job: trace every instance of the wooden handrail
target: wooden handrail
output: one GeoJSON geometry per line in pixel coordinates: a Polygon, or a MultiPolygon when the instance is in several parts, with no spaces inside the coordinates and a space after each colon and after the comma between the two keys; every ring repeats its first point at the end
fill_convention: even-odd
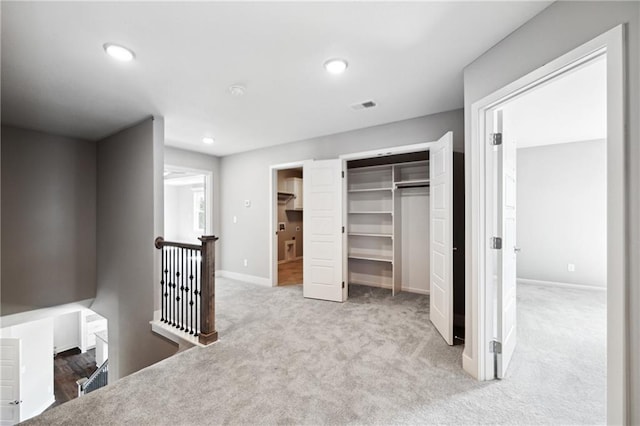
{"type": "MultiPolygon", "coordinates": [[[[203,246],[193,244],[174,242],[166,241],[161,237],[157,237],[154,242],[155,247],[158,249],[165,247],[174,247],[190,249],[197,250],[201,250],[203,246]]],[[[217,240],[219,237],[212,237],[217,240]]]]}

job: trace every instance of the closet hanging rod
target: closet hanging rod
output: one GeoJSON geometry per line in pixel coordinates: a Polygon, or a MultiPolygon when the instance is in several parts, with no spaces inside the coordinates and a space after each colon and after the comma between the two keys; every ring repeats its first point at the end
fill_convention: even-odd
{"type": "Polygon", "coordinates": [[[399,183],[401,184],[396,184],[396,189],[415,188],[428,187],[426,188],[430,187],[430,184],[428,183],[417,183],[403,184],[399,183]]]}

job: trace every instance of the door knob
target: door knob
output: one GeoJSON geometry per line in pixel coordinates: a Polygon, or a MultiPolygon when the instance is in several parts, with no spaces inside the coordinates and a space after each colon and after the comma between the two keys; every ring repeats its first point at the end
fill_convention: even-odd
{"type": "Polygon", "coordinates": [[[11,405],[18,405],[23,401],[19,400],[15,400],[8,403],[11,405]]]}
{"type": "Polygon", "coordinates": [[[519,253],[521,250],[522,249],[518,247],[514,247],[514,251],[515,253],[519,253]]]}

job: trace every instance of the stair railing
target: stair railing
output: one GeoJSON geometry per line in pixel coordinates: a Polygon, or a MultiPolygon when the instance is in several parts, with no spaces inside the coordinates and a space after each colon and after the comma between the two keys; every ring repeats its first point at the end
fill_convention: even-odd
{"type": "Polygon", "coordinates": [[[155,247],[161,251],[161,277],[160,281],[161,321],[181,331],[197,337],[200,343],[206,345],[217,341],[218,335],[215,329],[215,242],[219,239],[214,236],[203,236],[199,238],[201,245],[165,241],[161,236],[155,239],[155,247]]]}
{"type": "Polygon", "coordinates": [[[82,396],[107,385],[108,381],[108,359],[103,362],[103,364],[88,378],[84,378],[77,381],[76,382],[78,386],[78,396],[82,396]]]}

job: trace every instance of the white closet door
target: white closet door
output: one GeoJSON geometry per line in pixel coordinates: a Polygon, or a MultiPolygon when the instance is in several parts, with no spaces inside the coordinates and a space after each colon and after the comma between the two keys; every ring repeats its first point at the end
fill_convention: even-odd
{"type": "Polygon", "coordinates": [[[429,158],[430,178],[430,254],[431,271],[430,288],[430,319],[445,340],[449,345],[453,345],[453,264],[452,260],[453,242],[452,216],[453,212],[453,166],[452,133],[448,132],[430,148],[429,158]]]}
{"type": "MultiPolygon", "coordinates": [[[[501,345],[501,349],[496,355],[496,374],[499,379],[504,377],[516,346],[516,256],[517,252],[516,241],[516,143],[507,135],[502,135],[502,144],[496,147],[498,171],[497,178],[498,227],[502,241],[502,248],[497,250],[498,266],[497,340],[501,345]]],[[[494,133],[502,133],[502,110],[494,112],[494,133]]]]}
{"type": "Polygon", "coordinates": [[[20,395],[20,339],[16,338],[2,338],[0,341],[0,368],[2,372],[0,376],[0,426],[13,425],[20,422],[20,410],[21,406],[20,395]]]}
{"type": "Polygon", "coordinates": [[[343,181],[342,177],[343,167],[343,160],[305,161],[303,172],[303,193],[305,232],[304,239],[303,276],[303,293],[305,297],[333,301],[344,301],[346,292],[343,292],[343,238],[342,227],[343,181]]]}

